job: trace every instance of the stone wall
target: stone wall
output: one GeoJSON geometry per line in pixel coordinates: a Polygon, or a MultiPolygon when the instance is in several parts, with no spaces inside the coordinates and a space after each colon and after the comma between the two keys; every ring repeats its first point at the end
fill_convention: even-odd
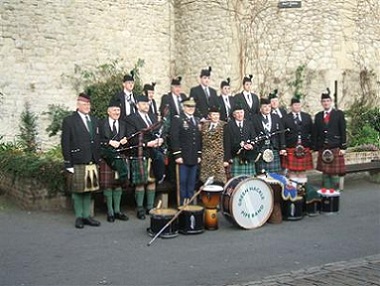
{"type": "MultiPolygon", "coordinates": [[[[218,89],[220,81],[228,77],[232,78],[232,91],[241,90],[241,79],[244,74],[254,74],[254,90],[263,95],[276,88],[283,94],[282,101],[287,105],[293,92],[288,83],[294,80],[295,71],[299,65],[305,65],[303,91],[306,95],[307,103],[306,109],[312,113],[318,111],[320,93],[327,87],[333,88],[334,80],[338,81],[339,108],[347,108],[355,95],[360,93],[359,72],[365,67],[380,75],[380,5],[378,0],[321,1],[303,0],[301,8],[289,9],[277,9],[278,1],[246,0],[175,0],[101,0],[97,1],[71,0],[2,0],[0,7],[1,20],[0,41],[0,135],[11,141],[18,132],[19,118],[26,102],[32,103],[32,111],[40,115],[39,124],[40,139],[45,147],[54,143],[58,140],[48,138],[45,129],[48,123],[42,112],[47,110],[49,104],[63,104],[74,109],[76,95],[81,88],[72,79],[78,66],[84,69],[107,63],[117,58],[123,58],[127,69],[132,68],[138,58],[144,59],[145,64],[141,71],[143,82],[157,81],[157,99],[169,89],[170,77],[178,75],[184,76],[183,89],[188,95],[190,87],[197,84],[200,70],[212,65],[212,85],[218,89]]],[[[373,86],[380,98],[378,83],[373,86]]]]}

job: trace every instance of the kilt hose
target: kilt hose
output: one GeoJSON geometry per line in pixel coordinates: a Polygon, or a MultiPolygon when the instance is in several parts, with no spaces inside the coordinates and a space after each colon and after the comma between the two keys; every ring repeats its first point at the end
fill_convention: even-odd
{"type": "Polygon", "coordinates": [[[74,193],[79,193],[95,191],[99,190],[99,169],[98,165],[94,164],[87,165],[85,164],[74,165],[74,174],[69,175],[72,176],[71,185],[72,185],[70,189],[74,193]]]}
{"type": "Polygon", "coordinates": [[[281,159],[282,164],[282,168],[287,169],[291,171],[298,171],[300,172],[313,169],[313,164],[312,155],[310,149],[311,148],[305,148],[305,156],[301,158],[297,157],[295,154],[295,148],[286,148],[287,154],[287,156],[283,156],[281,159]]]}
{"type": "Polygon", "coordinates": [[[254,176],[256,175],[255,165],[253,161],[241,164],[240,161],[241,160],[237,157],[235,157],[234,159],[233,157],[233,162],[231,168],[231,176],[233,177],[241,175],[245,175],[254,176]]]}
{"type": "Polygon", "coordinates": [[[121,183],[116,179],[116,172],[104,161],[106,160],[101,159],[99,164],[99,168],[100,172],[99,171],[100,186],[101,190],[110,189],[114,189],[118,187],[126,188],[128,184],[127,179],[125,182],[121,183]]]}
{"type": "Polygon", "coordinates": [[[331,175],[337,175],[342,176],[346,174],[345,160],[344,157],[339,155],[339,148],[335,148],[330,150],[332,151],[334,156],[334,160],[330,163],[324,163],[322,160],[322,156],[323,150],[318,150],[317,170],[323,172],[324,174],[331,175]]]}
{"type": "Polygon", "coordinates": [[[273,173],[278,173],[282,171],[281,164],[281,162],[279,152],[278,150],[272,150],[273,152],[273,161],[271,162],[265,162],[262,157],[261,155],[259,159],[256,163],[256,170],[257,174],[261,174],[263,171],[273,173]]]}

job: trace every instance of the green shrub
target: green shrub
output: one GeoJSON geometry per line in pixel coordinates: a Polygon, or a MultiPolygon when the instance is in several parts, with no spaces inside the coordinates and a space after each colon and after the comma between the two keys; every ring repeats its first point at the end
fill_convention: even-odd
{"type": "Polygon", "coordinates": [[[19,142],[26,152],[36,152],[37,150],[37,134],[38,136],[37,127],[37,122],[38,116],[31,112],[29,103],[26,103],[24,112],[23,110],[20,117],[21,121],[19,126],[20,130],[19,138],[19,142]]]}
{"type": "Polygon", "coordinates": [[[49,110],[50,111],[44,112],[41,114],[48,115],[51,122],[45,130],[48,132],[49,137],[55,136],[56,135],[61,131],[63,119],[71,113],[72,112],[68,110],[68,108],[62,105],[54,105],[54,104],[48,106],[49,110]]]}

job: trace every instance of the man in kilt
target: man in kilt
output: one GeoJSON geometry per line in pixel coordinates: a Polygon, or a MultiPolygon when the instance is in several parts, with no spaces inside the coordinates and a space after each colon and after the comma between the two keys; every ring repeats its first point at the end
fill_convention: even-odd
{"type": "Polygon", "coordinates": [[[288,170],[289,177],[293,180],[307,182],[306,171],[313,169],[311,142],[312,138],[312,131],[313,125],[311,115],[305,112],[301,111],[301,101],[297,98],[291,98],[291,111],[283,117],[284,128],[289,130],[285,135],[287,156],[282,157],[282,167],[288,170]]]}
{"type": "Polygon", "coordinates": [[[271,114],[271,107],[269,99],[261,98],[260,101],[260,113],[254,116],[253,122],[256,133],[259,136],[268,136],[256,144],[259,152],[259,157],[256,163],[256,170],[258,174],[265,172],[276,173],[282,172],[280,155],[286,155],[286,148],[284,130],[282,122],[278,115],[274,114],[271,114]]]}
{"type": "Polygon", "coordinates": [[[126,133],[127,133],[126,124],[124,121],[119,120],[121,112],[121,103],[119,99],[111,99],[107,111],[108,117],[101,122],[100,127],[101,153],[102,157],[99,164],[100,174],[100,187],[106,200],[107,208],[107,222],[114,222],[116,219],[125,221],[128,220],[128,216],[120,211],[120,207],[122,194],[122,187],[126,185],[128,178],[128,167],[125,155],[116,150],[119,148],[124,148],[127,144],[126,133]]]}
{"type": "Polygon", "coordinates": [[[344,155],[347,147],[346,138],[346,123],[343,111],[334,109],[332,106],[332,99],[329,91],[321,94],[321,102],[323,110],[316,114],[314,122],[315,134],[313,141],[314,148],[318,153],[317,169],[323,173],[322,186],[325,188],[330,188],[339,189],[339,176],[346,175],[344,155]]]}
{"type": "Polygon", "coordinates": [[[137,207],[137,218],[141,219],[145,219],[145,214],[149,212],[154,206],[155,194],[155,179],[151,174],[152,169],[151,166],[152,148],[156,148],[161,146],[163,142],[163,138],[157,138],[152,130],[157,122],[157,117],[153,114],[149,112],[149,99],[145,96],[137,96],[137,112],[128,116],[127,119],[127,133],[128,137],[131,137],[130,142],[131,147],[137,147],[131,149],[130,155],[131,177],[132,184],[135,185],[135,199],[137,207]],[[143,206],[145,194],[146,192],[146,211],[143,206]]]}
{"type": "Polygon", "coordinates": [[[245,113],[243,105],[241,102],[235,102],[232,114],[234,119],[230,120],[225,126],[224,133],[224,165],[227,169],[231,163],[231,176],[234,177],[240,175],[248,175],[253,176],[256,174],[255,167],[255,159],[257,154],[254,149],[254,141],[256,134],[254,127],[248,119],[245,119],[245,113]]]}
{"type": "Polygon", "coordinates": [[[100,157],[100,140],[98,122],[96,118],[89,115],[91,108],[90,97],[84,93],[80,93],[77,99],[77,110],[63,120],[61,140],[62,151],[69,189],[72,193],[72,197],[76,219],[75,223],[75,227],[81,229],[86,225],[95,226],[99,226],[100,222],[90,217],[91,209],[91,192],[99,189],[98,174],[98,164],[100,157]]]}

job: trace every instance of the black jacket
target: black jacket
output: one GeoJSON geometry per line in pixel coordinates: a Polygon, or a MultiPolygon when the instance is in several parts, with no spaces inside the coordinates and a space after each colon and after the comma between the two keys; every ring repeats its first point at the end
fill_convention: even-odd
{"type": "Polygon", "coordinates": [[[220,108],[220,120],[226,121],[227,122],[234,117],[232,117],[232,111],[234,107],[235,99],[233,96],[228,96],[229,101],[231,109],[230,112],[229,116],[227,118],[226,105],[223,99],[222,95],[221,94],[218,98],[218,105],[220,108]]]}
{"type": "Polygon", "coordinates": [[[255,150],[245,151],[247,150],[241,150],[239,156],[237,153],[241,148],[240,144],[243,140],[245,142],[249,140],[252,141],[256,137],[256,133],[251,121],[245,120],[243,122],[243,126],[241,134],[240,130],[235,120],[231,120],[225,125],[224,134],[224,161],[228,162],[235,157],[238,157],[244,160],[250,160],[254,159],[256,154],[255,150]]]}
{"type": "MultiPolygon", "coordinates": [[[[121,111],[120,120],[125,121],[127,116],[128,116],[126,113],[126,109],[125,94],[124,90],[122,91],[121,91],[114,97],[119,99],[121,104],[121,111]]],[[[135,104],[136,102],[136,98],[135,94],[132,94],[134,104],[133,102],[131,105],[131,114],[136,112],[137,110],[137,108],[135,104]]]]}
{"type": "MultiPolygon", "coordinates": [[[[127,132],[127,137],[128,137],[143,129],[148,128],[148,126],[138,112],[128,115],[126,120],[127,132]]],[[[143,157],[151,157],[151,148],[146,147],[147,142],[158,138],[155,135],[155,130],[150,131],[144,132],[142,138],[142,142],[139,142],[139,135],[132,137],[129,142],[129,146],[136,146],[143,143],[143,157]]],[[[132,148],[130,151],[130,156],[135,158],[138,157],[138,148],[132,148]]],[[[148,113],[149,118],[153,125],[157,122],[157,118],[155,115],[148,113]]]]}
{"type": "MultiPolygon", "coordinates": [[[[275,150],[282,150],[286,148],[285,138],[285,134],[284,133],[280,133],[270,137],[270,148],[272,148],[275,150]]],[[[279,131],[284,131],[284,128],[281,120],[278,115],[274,114],[270,114],[272,122],[270,133],[276,132],[279,131]]],[[[262,121],[263,117],[261,113],[256,115],[255,115],[253,119],[253,125],[254,123],[255,130],[258,136],[265,134],[264,125],[263,127],[262,121]]],[[[261,140],[257,145],[260,151],[263,147],[264,149],[265,141],[266,140],[261,140]]]]}
{"type": "MultiPolygon", "coordinates": [[[[169,93],[162,96],[160,107],[160,114],[163,115],[165,114],[165,108],[168,107],[170,114],[170,119],[174,117],[175,115],[179,115],[177,111],[175,101],[174,103],[173,97],[171,92],[169,92],[169,93]]],[[[188,97],[183,93],[181,93],[180,96],[181,101],[183,101],[183,100],[188,97]]]]}
{"type": "Polygon", "coordinates": [[[242,91],[241,93],[235,95],[235,104],[239,104],[239,103],[243,105],[243,108],[245,112],[245,118],[251,121],[253,120],[254,115],[258,114],[260,109],[260,105],[258,96],[255,94],[251,93],[251,97],[253,101],[252,106],[253,107],[249,107],[249,106],[242,91]]]}
{"type": "Polygon", "coordinates": [[[315,150],[320,150],[324,148],[336,148],[345,149],[347,148],[346,137],[346,124],[345,117],[343,111],[339,110],[332,109],[330,116],[329,123],[327,124],[324,123],[324,111],[319,112],[315,116],[314,125],[315,133],[313,137],[313,144],[315,150]]]}
{"type": "Polygon", "coordinates": [[[94,136],[91,140],[91,136],[78,112],[74,112],[65,118],[64,118],[62,126],[61,144],[65,167],[66,169],[72,167],[76,164],[87,164],[91,162],[98,163],[100,156],[100,138],[98,121],[94,116],[90,116],[94,136]]]}
{"type": "Polygon", "coordinates": [[[301,116],[301,122],[297,127],[292,111],[283,117],[282,121],[285,129],[291,130],[285,133],[286,146],[289,148],[293,148],[297,145],[298,139],[298,135],[301,135],[301,140],[302,146],[307,147],[312,147],[312,138],[313,126],[312,119],[310,114],[304,112],[300,112],[301,116]]]}
{"type": "Polygon", "coordinates": [[[120,141],[123,137],[127,137],[127,130],[126,123],[123,121],[119,120],[119,130],[118,134],[114,137],[112,131],[112,130],[109,124],[108,118],[101,120],[99,125],[100,129],[100,141],[102,146],[106,147],[109,145],[108,141],[113,140],[120,141]]]}
{"type": "Polygon", "coordinates": [[[197,85],[199,86],[193,87],[190,90],[190,94],[189,96],[193,98],[196,103],[196,115],[202,118],[207,118],[208,114],[208,111],[209,107],[216,106],[218,105],[218,98],[216,90],[210,87],[208,87],[210,95],[208,99],[203,88],[201,85],[197,85]]]}
{"type": "Polygon", "coordinates": [[[199,129],[200,119],[194,116],[196,122],[195,126],[188,118],[185,114],[181,114],[180,116],[176,115],[172,120],[171,124],[170,133],[171,145],[172,153],[175,159],[179,158],[183,158],[184,164],[189,165],[193,165],[197,164],[197,160],[201,157],[201,133],[199,129]]]}

